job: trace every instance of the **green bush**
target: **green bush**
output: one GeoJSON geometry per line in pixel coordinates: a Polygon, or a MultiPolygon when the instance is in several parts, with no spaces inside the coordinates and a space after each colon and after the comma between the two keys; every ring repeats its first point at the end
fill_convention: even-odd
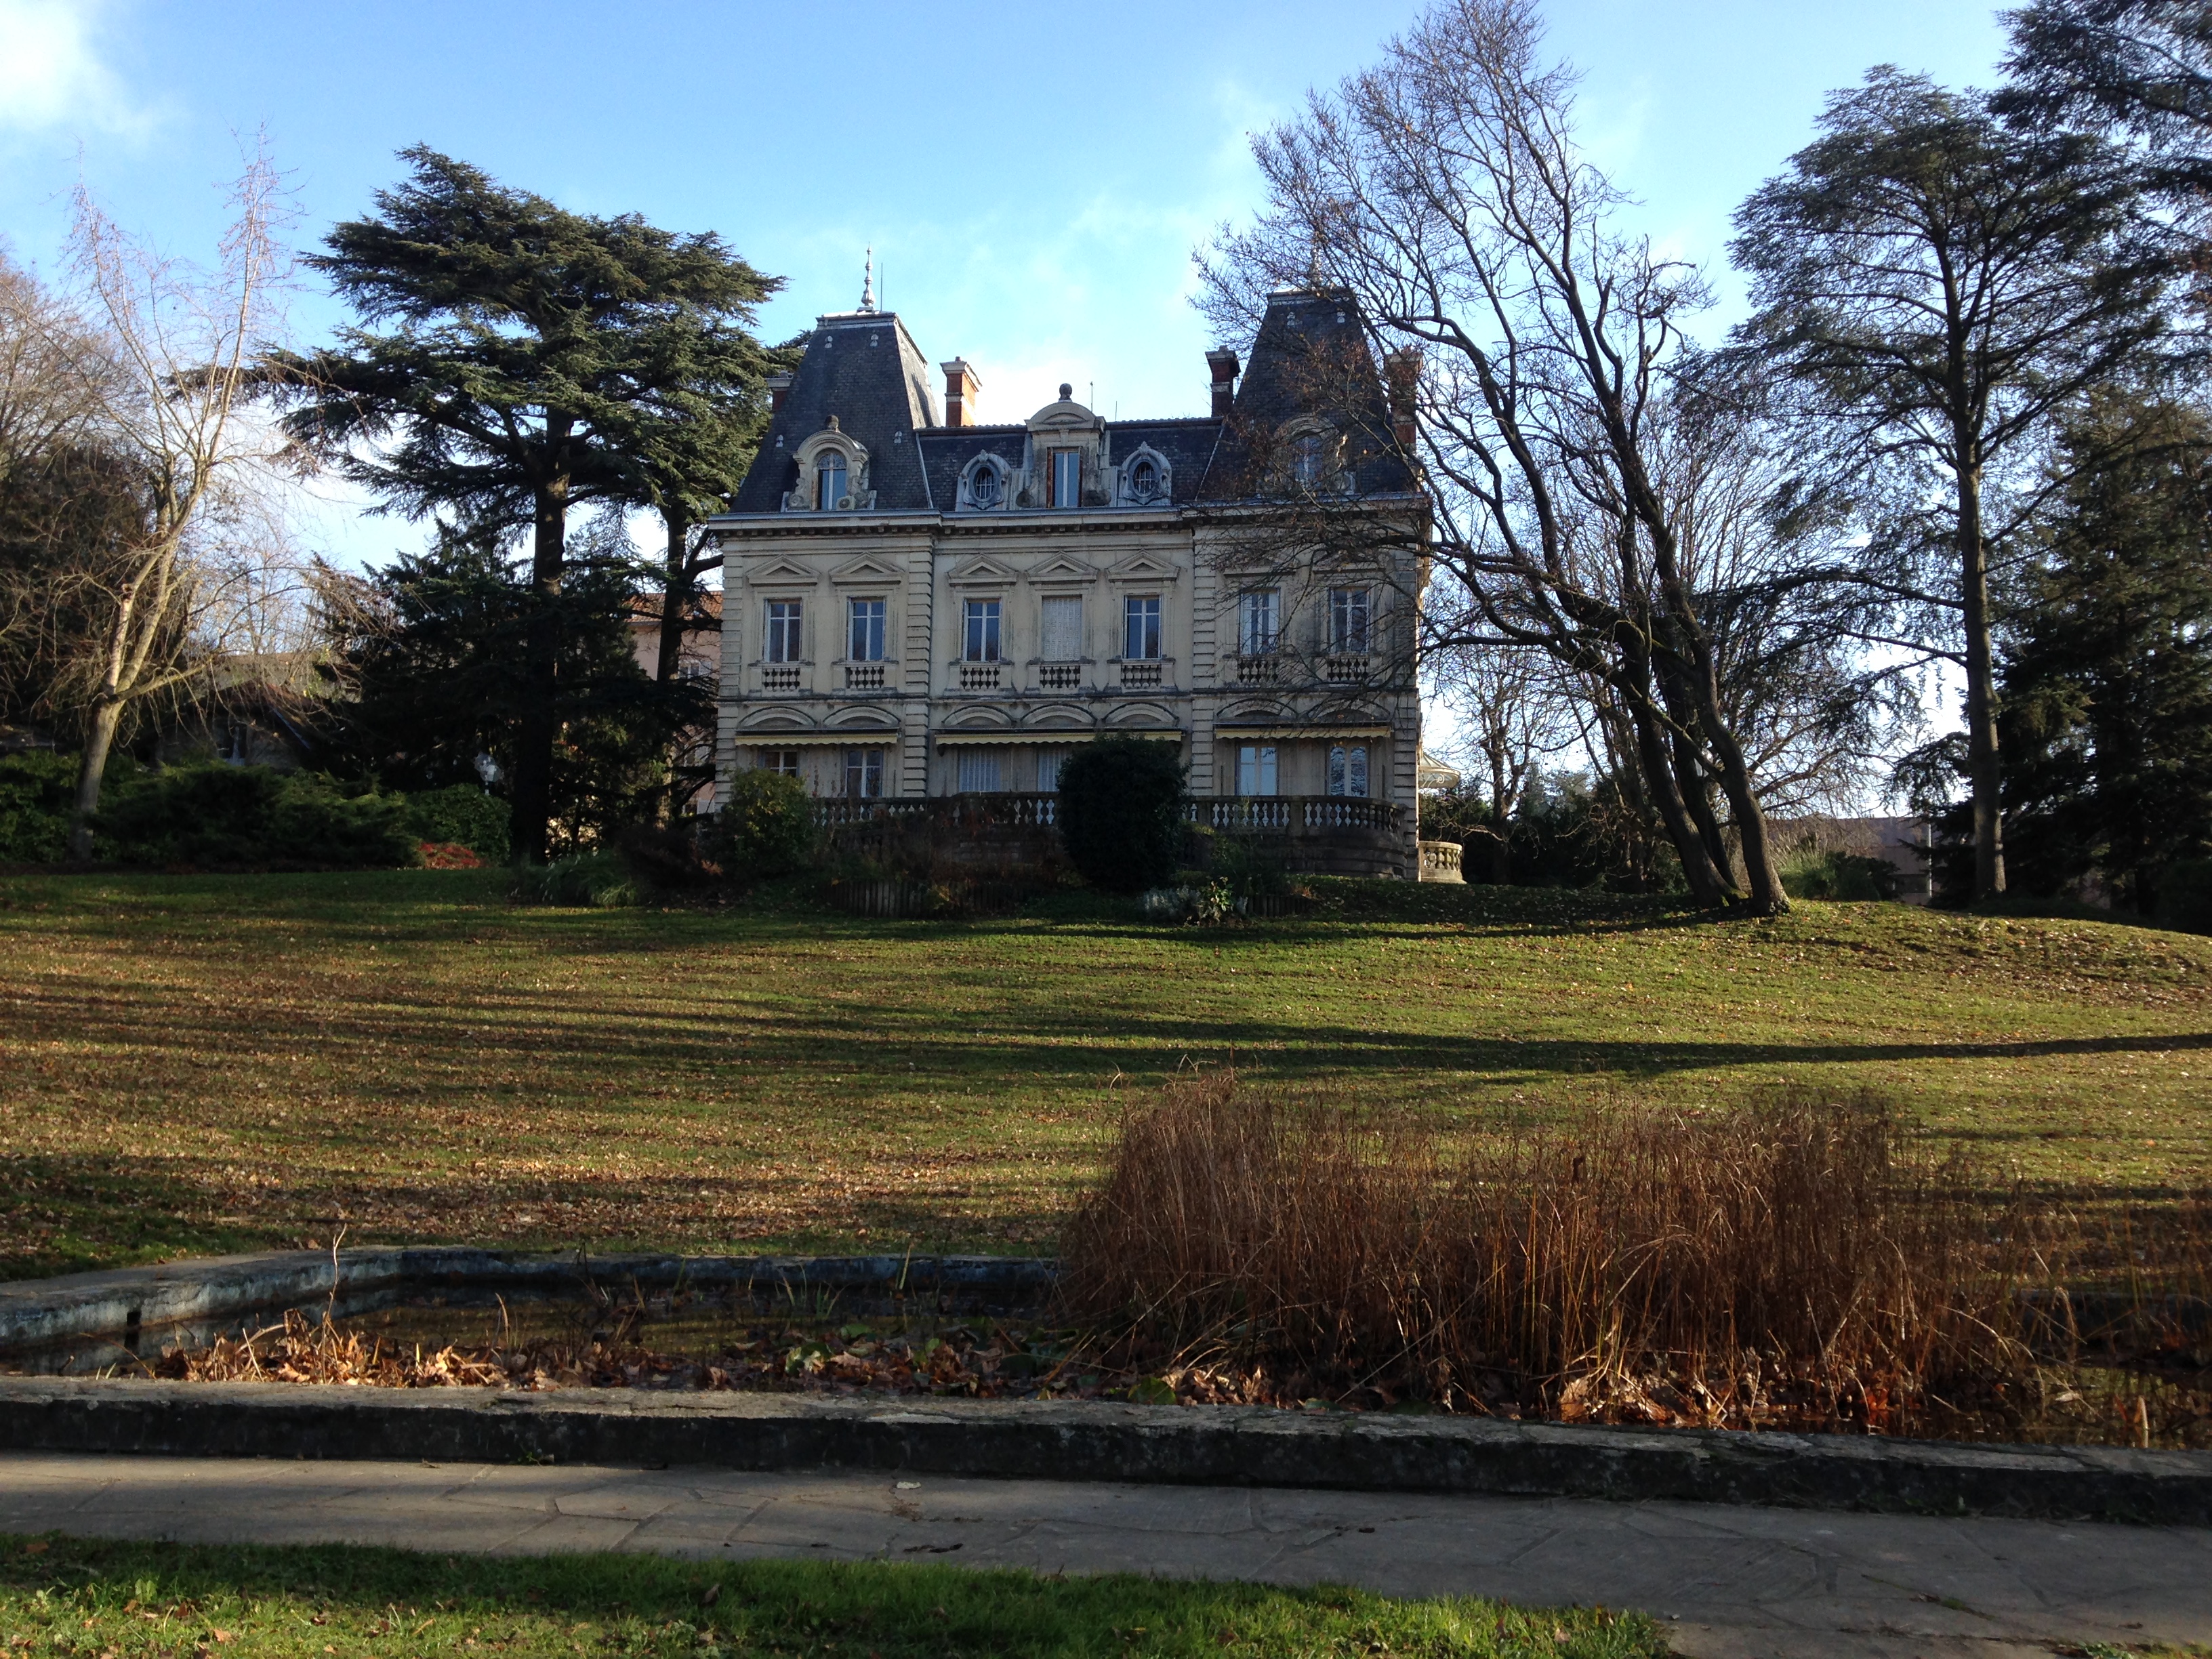
{"type": "Polygon", "coordinates": [[[627,907],[639,902],[641,890],[627,860],[615,850],[601,850],[560,860],[541,866],[525,866],[520,872],[517,897],[544,904],[606,908],[627,907]]]}
{"type": "Polygon", "coordinates": [[[0,863],[40,863],[58,861],[66,855],[69,817],[72,806],[79,763],[76,757],[36,750],[0,757],[0,863]]]}
{"type": "Polygon", "coordinates": [[[1183,841],[1184,773],[1173,745],[1153,740],[1107,738],[1079,746],[1065,763],[1060,779],[1058,822],[1070,859],[1086,882],[1108,891],[1137,893],[1166,884],[1176,872],[1183,841]]]}
{"type": "Polygon", "coordinates": [[[405,824],[406,805],[403,799],[371,793],[348,799],[325,778],[260,767],[205,764],[172,768],[154,775],[119,794],[100,814],[95,826],[124,862],[223,867],[403,867],[416,862],[417,839],[405,824]]]}
{"type": "Polygon", "coordinates": [[[813,856],[817,837],[809,799],[797,778],[754,769],[734,774],[704,840],[708,855],[728,876],[738,878],[769,878],[789,874],[805,866],[813,856]]]}
{"type": "Polygon", "coordinates": [[[1888,900],[1897,897],[1896,871],[1887,861],[1871,857],[1832,851],[1802,853],[1786,861],[1780,872],[1785,892],[1793,898],[1848,902],[1888,900]]]}
{"type": "Polygon", "coordinates": [[[475,785],[460,784],[406,795],[405,823],[409,831],[422,842],[465,846],[489,863],[504,863],[510,854],[510,811],[507,802],[475,785]]]}

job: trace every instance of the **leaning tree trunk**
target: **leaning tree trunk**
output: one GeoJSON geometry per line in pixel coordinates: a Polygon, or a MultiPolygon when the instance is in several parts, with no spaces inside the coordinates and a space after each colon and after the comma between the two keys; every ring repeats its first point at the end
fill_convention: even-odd
{"type": "Polygon", "coordinates": [[[1975,871],[1974,897],[1978,900],[2002,895],[2006,888],[2001,810],[2001,769],[1986,549],[1982,526],[1978,467],[1962,463],[1958,474],[1957,549],[1960,568],[1966,663],[1966,705],[1975,871]]]}
{"type": "Polygon", "coordinates": [[[82,754],[69,835],[70,856],[79,860],[88,860],[92,855],[92,821],[99,807],[105,771],[119,725],[123,707],[121,698],[105,693],[94,704],[82,754]]]}
{"type": "Polygon", "coordinates": [[[520,863],[543,863],[546,858],[550,816],[553,755],[559,733],[560,601],[565,561],[565,516],[569,480],[562,475],[541,484],[535,495],[531,605],[525,645],[526,696],[517,728],[517,743],[510,798],[510,825],[514,854],[520,863]]]}
{"type": "Polygon", "coordinates": [[[1717,864],[1694,822],[1677,780],[1668,744],[1651,700],[1652,673],[1648,644],[1632,626],[1619,630],[1625,662],[1620,684],[1615,684],[1635,738],[1635,760],[1647,794],[1677,855],[1693,899],[1701,908],[1719,908],[1736,896],[1725,866],[1717,864]]]}

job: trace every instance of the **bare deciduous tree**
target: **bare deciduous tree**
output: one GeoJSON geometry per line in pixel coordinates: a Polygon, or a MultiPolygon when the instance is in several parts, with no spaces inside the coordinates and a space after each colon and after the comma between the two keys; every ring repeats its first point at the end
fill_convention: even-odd
{"type": "Polygon", "coordinates": [[[1554,665],[1540,653],[1462,643],[1432,656],[1428,665],[1432,684],[1440,697],[1460,714],[1467,747],[1483,769],[1491,820],[1475,830],[1489,846],[1492,884],[1504,885],[1512,880],[1510,824],[1538,764],[1576,744],[1581,735],[1573,708],[1574,695],[1554,665]]]}
{"type": "Polygon", "coordinates": [[[1272,289],[1304,286],[1348,293],[1358,307],[1417,410],[1419,455],[1434,515],[1423,550],[1439,579],[1428,609],[1431,647],[1465,643],[1540,650],[1562,670],[1601,680],[1630,720],[1642,780],[1699,902],[1716,905],[1742,896],[1700,783],[1709,778],[1724,800],[1741,850],[1750,905],[1768,914],[1787,908],[1746,745],[1728,707],[1719,652],[1654,443],[1668,413],[1685,318],[1706,301],[1698,276],[1614,228],[1621,193],[1580,154],[1571,137],[1572,74],[1539,63],[1540,27],[1532,0],[1442,0],[1366,70],[1254,144],[1270,198],[1251,229],[1224,235],[1202,268],[1209,307],[1224,332],[1247,327],[1272,289]]]}
{"type": "Polygon", "coordinates": [[[74,672],[85,713],[83,754],[70,837],[74,856],[89,856],[90,829],[111,750],[127,708],[211,678],[228,645],[264,653],[293,614],[268,512],[280,439],[251,406],[254,362],[276,329],[276,302],[288,265],[274,236],[281,204],[278,176],[264,150],[255,152],[232,191],[233,216],[211,271],[165,255],[122,231],[81,187],[71,246],[88,317],[114,369],[104,382],[97,416],[102,446],[127,467],[140,505],[133,525],[108,556],[75,571],[76,600],[94,620],[94,652],[74,672]]]}

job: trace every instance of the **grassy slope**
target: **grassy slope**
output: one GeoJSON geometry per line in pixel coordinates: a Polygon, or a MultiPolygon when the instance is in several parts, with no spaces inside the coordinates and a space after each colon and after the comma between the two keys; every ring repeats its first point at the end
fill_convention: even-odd
{"type": "Polygon", "coordinates": [[[440,1558],[389,1550],[336,1547],[217,1548],[0,1536],[0,1651],[131,1656],[212,1655],[246,1659],[502,1652],[517,1656],[713,1656],[777,1652],[888,1659],[963,1653],[1051,1656],[1361,1656],[1389,1653],[1504,1659],[1656,1659],[1667,1650],[1649,1618],[1593,1611],[1518,1610],[1471,1598],[1399,1602],[1344,1589],[1303,1590],[1117,1577],[1074,1579],[926,1565],[799,1562],[684,1563],[643,1555],[574,1555],[557,1558],[440,1558]]]}
{"type": "Polygon", "coordinates": [[[492,875],[414,872],[349,876],[9,878],[0,890],[0,1275],[328,1237],[341,1214],[350,1241],[464,1239],[539,1247],[1024,1246],[1046,1241],[1070,1193],[1093,1168],[1125,1097],[1182,1062],[1220,1063],[1330,1097],[1478,1126],[1521,1119],[1599,1093],[1723,1103],[1782,1081],[1880,1091],[1938,1133],[1966,1138],[2043,1181],[2149,1197],[2212,1177],[2212,941],[2099,922],[1959,918],[1894,907],[1806,905],[1778,921],[1692,922],[1653,907],[1542,892],[1346,884],[1332,920],[1231,931],[1154,929],[1076,902],[1058,916],[972,924],[880,923],[814,912],[576,912],[509,908],[492,875]]]}

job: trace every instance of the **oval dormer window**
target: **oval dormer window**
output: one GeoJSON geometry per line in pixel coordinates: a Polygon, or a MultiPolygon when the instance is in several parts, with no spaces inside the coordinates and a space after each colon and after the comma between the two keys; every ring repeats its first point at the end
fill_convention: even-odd
{"type": "Polygon", "coordinates": [[[817,505],[818,510],[826,511],[836,509],[847,492],[847,470],[844,458],[834,454],[823,458],[819,464],[817,477],[817,505]]]}
{"type": "Polygon", "coordinates": [[[987,464],[976,468],[972,477],[970,487],[971,500],[976,507],[988,509],[997,507],[1000,497],[1000,481],[996,469],[987,464]]]}
{"type": "Polygon", "coordinates": [[[1151,501],[1158,492],[1158,473],[1156,465],[1149,459],[1139,459],[1133,466],[1130,483],[1130,494],[1138,501],[1151,501]]]}

